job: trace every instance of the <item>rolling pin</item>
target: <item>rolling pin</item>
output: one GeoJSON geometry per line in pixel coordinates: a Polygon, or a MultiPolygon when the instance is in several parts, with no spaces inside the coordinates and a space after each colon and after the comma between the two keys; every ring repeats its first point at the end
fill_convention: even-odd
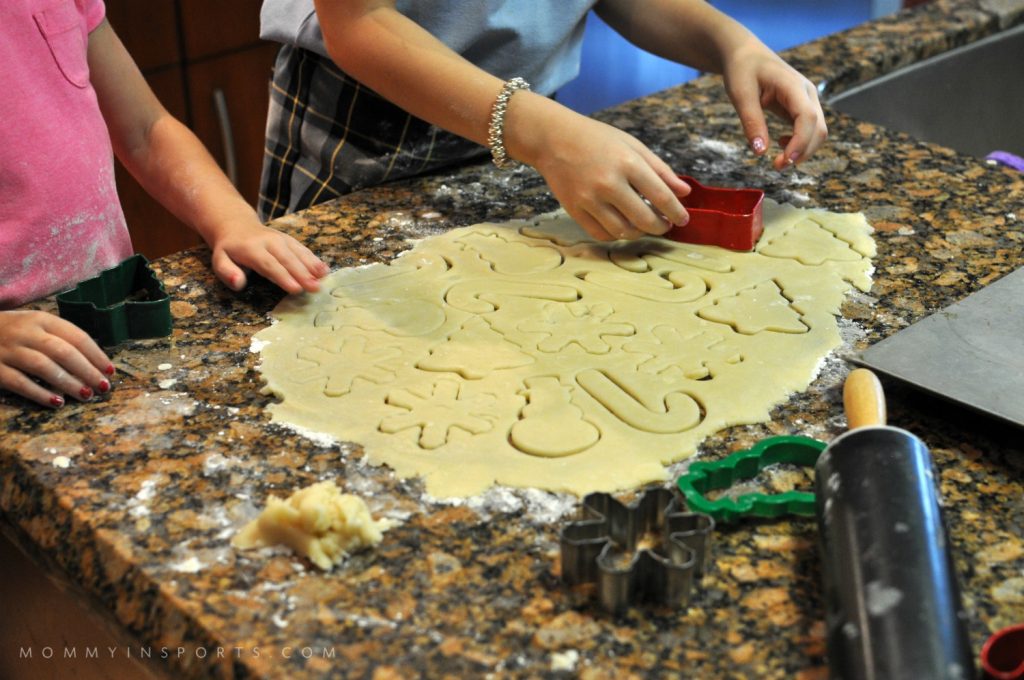
{"type": "Polygon", "coordinates": [[[959,589],[940,512],[931,457],[925,443],[908,431],[886,425],[885,397],[876,375],[866,369],[855,369],[844,384],[844,404],[850,429],[830,443],[815,466],[816,513],[822,546],[828,658],[831,678],[848,680],[875,679],[968,680],[975,677],[975,666],[966,630],[959,589]]]}

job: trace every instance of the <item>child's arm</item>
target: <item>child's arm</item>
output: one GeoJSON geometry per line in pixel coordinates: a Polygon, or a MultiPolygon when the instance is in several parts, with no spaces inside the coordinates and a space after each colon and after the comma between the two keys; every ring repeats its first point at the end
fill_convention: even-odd
{"type": "Polygon", "coordinates": [[[224,283],[234,290],[244,288],[246,280],[242,267],[249,267],[271,280],[289,293],[318,290],[318,279],[329,270],[314,254],[296,240],[262,224],[253,210],[239,194],[195,135],[167,112],[154,95],[132,59],[105,19],[90,35],[88,49],[90,77],[110,133],[116,155],[146,190],[178,217],[197,231],[212,249],[212,269],[224,283]]]}
{"type": "Polygon", "coordinates": [[[0,387],[20,395],[41,405],[55,408],[64,404],[64,394],[80,401],[87,401],[96,393],[105,393],[110,389],[115,367],[87,333],[71,323],[52,314],[39,311],[0,311],[0,387]],[[46,386],[38,384],[31,377],[41,379],[46,386]]]}
{"type": "Polygon", "coordinates": [[[759,156],[766,151],[769,137],[764,112],[769,109],[792,124],[792,134],[780,137],[781,150],[773,161],[776,169],[805,159],[820,147],[828,134],[816,90],[810,82],[776,55],[744,27],[702,0],[651,0],[641,3],[630,0],[601,0],[595,9],[604,20],[626,38],[640,47],[657,55],[707,71],[723,74],[727,91],[739,115],[742,126],[754,152],[759,156]]]}
{"type": "MultiPolygon", "coordinates": [[[[661,234],[669,227],[662,215],[678,225],[686,222],[686,213],[678,198],[690,190],[662,160],[629,134],[576,113],[546,97],[520,90],[511,97],[505,121],[505,144],[510,156],[536,167],[567,211],[596,239],[631,238],[648,233],[661,234]]],[[[328,52],[342,70],[410,113],[480,144],[486,144],[491,108],[503,85],[500,79],[471,64],[395,9],[393,0],[316,0],[316,7],[328,52]]]]}

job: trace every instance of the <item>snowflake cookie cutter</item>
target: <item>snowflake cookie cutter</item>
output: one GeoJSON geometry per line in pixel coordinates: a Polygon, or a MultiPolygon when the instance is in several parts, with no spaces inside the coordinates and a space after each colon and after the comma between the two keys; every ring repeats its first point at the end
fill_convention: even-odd
{"type": "Polygon", "coordinates": [[[815,516],[815,496],[812,492],[792,491],[778,494],[750,493],[732,497],[725,496],[712,500],[705,496],[708,491],[726,489],[741,480],[753,478],[762,470],[772,464],[785,463],[813,468],[826,443],[809,437],[789,435],[767,437],[749,449],[741,450],[719,461],[707,462],[698,461],[691,464],[686,473],[677,478],[677,486],[690,509],[710,515],[716,522],[727,523],[747,517],[776,518],[788,515],[815,516]]]}
{"type": "Polygon", "coordinates": [[[710,553],[710,540],[715,521],[708,514],[689,512],[671,489],[660,488],[648,491],[626,505],[607,493],[590,493],[582,500],[581,517],[564,525],[560,533],[562,579],[568,586],[595,582],[602,606],[609,612],[620,612],[634,604],[649,603],[675,607],[682,606],[689,601],[695,581],[706,572],[710,553]]]}

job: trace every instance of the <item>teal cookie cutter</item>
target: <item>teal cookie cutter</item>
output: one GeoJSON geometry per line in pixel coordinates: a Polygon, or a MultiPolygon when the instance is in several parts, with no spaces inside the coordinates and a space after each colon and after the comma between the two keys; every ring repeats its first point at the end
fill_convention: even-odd
{"type": "Polygon", "coordinates": [[[60,316],[80,327],[103,346],[115,346],[129,339],[155,338],[169,335],[172,328],[169,297],[162,282],[158,279],[143,254],[136,254],[111,268],[103,271],[95,277],[85,280],[72,289],[58,294],[56,298],[60,316]]]}
{"type": "Polygon", "coordinates": [[[809,437],[787,435],[770,437],[760,442],[750,449],[737,452],[719,461],[692,463],[685,474],[678,478],[677,485],[691,511],[708,514],[718,523],[732,522],[747,517],[776,518],[788,515],[813,516],[815,512],[815,496],[812,492],[790,491],[779,494],[750,493],[733,498],[726,497],[710,500],[705,495],[708,491],[726,489],[741,480],[753,478],[763,469],[776,463],[788,463],[812,468],[827,444],[809,437]]]}

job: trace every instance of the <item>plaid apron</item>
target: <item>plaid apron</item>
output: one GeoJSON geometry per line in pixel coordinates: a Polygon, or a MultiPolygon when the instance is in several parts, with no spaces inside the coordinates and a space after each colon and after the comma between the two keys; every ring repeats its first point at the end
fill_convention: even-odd
{"type": "Polygon", "coordinates": [[[409,114],[344,74],[329,59],[299,47],[284,45],[278,54],[270,87],[270,98],[258,210],[262,220],[269,220],[334,198],[358,189],[428,172],[487,155],[484,147],[439,128],[409,114]]]}

